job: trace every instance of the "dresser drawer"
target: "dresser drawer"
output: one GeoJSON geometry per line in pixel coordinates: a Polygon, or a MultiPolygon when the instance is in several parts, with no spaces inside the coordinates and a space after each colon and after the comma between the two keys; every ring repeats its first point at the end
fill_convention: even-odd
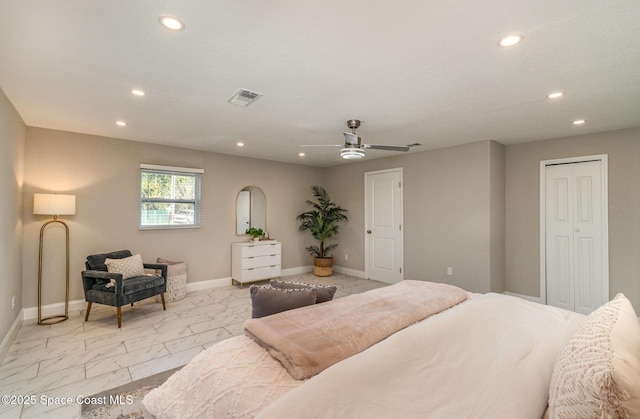
{"type": "Polygon", "coordinates": [[[280,265],[268,266],[255,268],[241,269],[241,278],[233,278],[239,282],[250,282],[258,280],[279,277],[281,273],[281,268],[280,265]]]}
{"type": "Polygon", "coordinates": [[[271,255],[281,254],[281,243],[274,243],[276,244],[260,245],[244,246],[240,248],[240,254],[241,258],[271,255]]]}
{"type": "Polygon", "coordinates": [[[241,269],[254,268],[263,267],[267,267],[273,265],[280,265],[281,261],[280,254],[275,255],[243,257],[240,261],[241,269]]]}
{"type": "Polygon", "coordinates": [[[234,243],[232,247],[232,262],[231,271],[232,281],[241,284],[280,277],[281,273],[281,242],[269,243],[251,243],[243,242],[241,243],[234,243]]]}

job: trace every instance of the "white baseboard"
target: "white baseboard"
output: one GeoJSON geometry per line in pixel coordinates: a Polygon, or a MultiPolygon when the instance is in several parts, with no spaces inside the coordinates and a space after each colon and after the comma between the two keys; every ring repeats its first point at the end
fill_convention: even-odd
{"type": "Polygon", "coordinates": [[[545,304],[544,303],[540,297],[536,297],[525,295],[505,291],[503,294],[512,296],[517,297],[523,299],[541,304],[545,304]]]}
{"type": "Polygon", "coordinates": [[[352,276],[363,279],[367,279],[366,277],[366,273],[363,271],[356,270],[339,266],[334,266],[334,270],[338,273],[339,273],[352,276]]]}
{"type": "Polygon", "coordinates": [[[230,285],[232,284],[230,276],[225,278],[221,278],[202,281],[195,282],[191,283],[187,283],[187,292],[195,291],[200,290],[218,287],[230,285]]]}
{"type": "Polygon", "coordinates": [[[281,274],[282,277],[296,275],[304,274],[305,273],[312,272],[313,270],[313,266],[311,265],[306,265],[308,266],[304,266],[293,268],[282,269],[281,274]]]}
{"type": "MultiPolygon", "coordinates": [[[[61,303],[56,303],[42,306],[42,316],[45,317],[49,316],[56,315],[64,314],[65,306],[64,302],[59,302],[61,303]]],[[[23,308],[23,320],[28,320],[37,319],[38,315],[38,311],[37,307],[23,308]]],[[[77,311],[82,310],[86,308],[86,304],[85,300],[74,300],[69,302],[69,311],[77,311]]]]}
{"type": "Polygon", "coordinates": [[[23,309],[17,316],[15,320],[8,332],[0,344],[0,364],[2,364],[4,358],[12,344],[19,330],[23,320],[23,309]]]}

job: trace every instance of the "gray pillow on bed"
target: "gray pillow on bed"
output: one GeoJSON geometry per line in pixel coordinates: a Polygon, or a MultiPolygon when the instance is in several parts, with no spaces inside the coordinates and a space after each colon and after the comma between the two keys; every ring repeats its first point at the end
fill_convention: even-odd
{"type": "Polygon", "coordinates": [[[317,299],[317,293],[316,289],[283,289],[268,287],[262,287],[255,285],[250,285],[250,291],[252,306],[252,318],[258,318],[301,307],[315,304],[317,299]]]}
{"type": "Polygon", "coordinates": [[[286,289],[317,289],[317,299],[316,303],[320,303],[330,301],[332,300],[337,290],[336,286],[331,285],[309,284],[300,282],[296,282],[284,281],[272,279],[270,281],[270,285],[275,288],[286,289]]]}

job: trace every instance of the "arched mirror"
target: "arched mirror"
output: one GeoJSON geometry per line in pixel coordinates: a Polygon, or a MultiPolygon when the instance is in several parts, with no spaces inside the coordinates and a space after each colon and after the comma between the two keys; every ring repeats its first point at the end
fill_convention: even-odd
{"type": "Polygon", "coordinates": [[[260,228],[266,232],[266,199],[264,193],[260,188],[253,186],[247,186],[238,193],[237,200],[237,208],[236,212],[237,224],[237,235],[244,235],[246,230],[251,227],[260,228]]]}

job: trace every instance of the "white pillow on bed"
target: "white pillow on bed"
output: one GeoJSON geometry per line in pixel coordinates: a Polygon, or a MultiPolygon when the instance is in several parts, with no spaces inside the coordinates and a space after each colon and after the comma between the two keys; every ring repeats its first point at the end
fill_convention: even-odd
{"type": "Polygon", "coordinates": [[[631,303],[623,294],[618,294],[613,300],[591,313],[585,322],[573,335],[560,355],[554,367],[549,394],[549,418],[611,418],[640,417],[640,323],[631,303]]]}

